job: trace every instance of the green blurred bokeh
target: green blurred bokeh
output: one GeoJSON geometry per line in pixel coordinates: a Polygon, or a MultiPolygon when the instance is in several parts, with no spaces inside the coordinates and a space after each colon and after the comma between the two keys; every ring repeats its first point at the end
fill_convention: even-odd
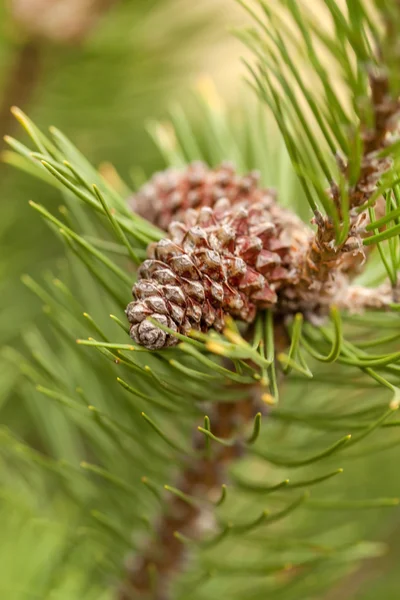
{"type": "MultiPolygon", "coordinates": [[[[16,134],[16,126],[7,109],[17,103],[41,128],[53,124],[63,131],[96,166],[105,162],[104,173],[115,179],[112,164],[130,188],[163,165],[162,157],[145,128],[148,120],[164,118],[170,105],[182,101],[191,109],[191,89],[205,70],[216,78],[219,91],[235,104],[240,70],[238,45],[231,42],[226,26],[236,19],[232,1],[194,3],[189,0],[141,0],[117,2],[102,16],[80,41],[65,42],[34,35],[11,17],[10,2],[0,2],[0,135],[16,134]],[[22,71],[27,79],[19,83],[21,60],[28,63],[22,71]]],[[[25,587],[40,576],[50,589],[50,578],[58,576],[64,593],[47,598],[72,599],[85,588],[85,574],[79,571],[80,561],[86,566],[86,552],[100,552],[101,544],[79,543],[74,576],[63,573],[64,553],[68,553],[68,529],[73,520],[79,521],[79,512],[64,500],[62,489],[50,492],[39,476],[14,482],[13,462],[3,461],[2,466],[2,497],[7,499],[7,485],[16,486],[27,503],[20,507],[14,503],[15,495],[10,495],[9,510],[1,515],[3,538],[0,557],[8,574],[0,586],[2,597],[12,600],[38,598],[25,587]],[[15,583],[25,568],[22,592],[3,587],[5,581],[15,583]],[[57,529],[51,528],[37,516],[42,509],[49,521],[57,521],[57,529]],[[48,507],[44,499],[48,493],[52,500],[48,507]]],[[[50,270],[54,271],[63,259],[63,249],[53,234],[28,206],[30,197],[51,208],[60,200],[54,190],[17,170],[0,165],[0,345],[16,348],[35,343],[36,326],[45,329],[48,321],[42,315],[41,305],[19,280],[25,272],[35,278],[50,270]]],[[[60,431],[60,436],[48,435],[46,428],[58,423],[64,426],[63,416],[33,402],[28,407],[20,369],[1,354],[0,400],[1,422],[34,447],[54,454],[56,458],[67,456],[73,462],[83,453],[82,440],[75,442],[73,428],[60,431]],[[47,439],[54,440],[53,446],[45,444],[47,439]]],[[[400,495],[395,474],[399,451],[395,448],[387,454],[348,462],[345,483],[349,498],[400,495]]],[[[325,600],[348,599],[369,600],[378,597],[395,600],[399,597],[399,577],[391,559],[383,558],[372,571],[373,584],[368,590],[370,573],[364,569],[341,587],[332,586],[332,592],[325,600]],[[386,583],[385,568],[390,574],[386,583]]],[[[387,542],[396,550],[397,517],[383,516],[373,511],[365,520],[353,526],[363,535],[387,542]]],[[[322,405],[339,394],[335,386],[319,385],[312,391],[322,405]]],[[[89,588],[84,600],[108,598],[108,592],[89,588]]],[[[305,384],[300,395],[295,388],[288,391],[288,399],[296,408],[297,396],[308,397],[305,384]]],[[[341,540],[342,529],[330,539],[341,540]]],[[[338,520],[333,516],[331,526],[333,531],[338,520]]],[[[97,568],[103,557],[96,556],[97,568]]]]}

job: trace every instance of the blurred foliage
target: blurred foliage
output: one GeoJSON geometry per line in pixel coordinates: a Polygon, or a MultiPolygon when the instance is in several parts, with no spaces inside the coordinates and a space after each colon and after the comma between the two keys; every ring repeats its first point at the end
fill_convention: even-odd
{"type": "MultiPolygon", "coordinates": [[[[133,352],[118,345],[131,343],[117,321],[124,323],[123,309],[129,298],[129,282],[135,277],[124,246],[103,213],[67,190],[35,160],[18,163],[56,186],[49,187],[22,172],[1,171],[4,208],[1,236],[1,282],[0,343],[8,342],[2,351],[0,391],[5,426],[0,432],[1,486],[0,596],[8,599],[109,600],[120,577],[124,558],[150,534],[153,517],[159,510],[164,483],[172,483],[182,456],[170,443],[188,448],[194,421],[201,425],[203,414],[193,399],[221,392],[216,358],[201,350],[210,363],[205,366],[173,349],[170,354],[133,352]],[[61,222],[47,228],[25,202],[32,197],[47,223],[51,214],[61,222]],[[140,415],[143,410],[161,426],[167,442],[140,415]],[[100,340],[91,347],[75,343],[76,337],[100,340]],[[31,321],[38,311],[45,313],[36,324],[31,321]],[[19,285],[20,272],[30,271],[19,285]]],[[[237,525],[237,532],[206,547],[192,548],[188,572],[177,582],[176,599],[204,600],[212,598],[292,600],[318,598],[398,599],[398,575],[385,554],[394,543],[392,531],[398,524],[396,466],[399,459],[398,419],[384,420],[392,394],[369,378],[360,365],[319,364],[306,352],[314,377],[312,381],[296,369],[283,385],[284,405],[272,408],[257,441],[257,451],[235,468],[225,503],[216,511],[221,530],[229,520],[237,525]],[[372,584],[359,564],[365,557],[378,566],[372,584]],[[343,443],[324,455],[350,432],[358,445],[343,443]],[[277,522],[257,522],[267,507],[277,522]],[[393,574],[379,580],[379,568],[393,574]]],[[[129,186],[164,164],[180,165],[201,157],[213,165],[232,159],[241,170],[260,168],[264,184],[278,186],[281,201],[309,220],[310,210],[275,126],[258,104],[246,98],[238,111],[228,111],[206,79],[187,114],[176,107],[162,122],[152,121],[148,127],[161,152],[153,156],[153,143],[142,128],[147,116],[163,116],[166,99],[179,94],[186,55],[176,42],[175,22],[169,38],[148,50],[147,59],[140,54],[159,25],[147,3],[121,4],[82,49],[53,48],[45,58],[47,78],[38,87],[29,112],[39,125],[53,123],[65,130],[92,163],[106,159],[115,164],[129,186]],[[136,49],[136,60],[126,61],[136,49]]],[[[158,233],[124,212],[124,201],[64,138],[52,130],[57,149],[56,158],[45,149],[45,158],[65,175],[64,158],[81,174],[89,189],[79,183],[78,188],[98,203],[89,186],[96,182],[107,204],[117,210],[139,254],[158,233]]],[[[398,334],[398,323],[386,314],[344,318],[349,342],[366,347],[379,336],[398,334]]],[[[380,261],[372,261],[366,279],[374,280],[383,273],[380,261]]],[[[330,346],[318,337],[314,346],[324,353],[330,346]]],[[[191,49],[193,29],[188,28],[186,41],[191,49]]],[[[197,33],[200,18],[193,13],[193,25],[197,33]]],[[[383,347],[396,351],[394,340],[383,347]]],[[[10,52],[15,41],[3,42],[10,52]]],[[[398,366],[389,375],[398,379],[398,366]]],[[[73,172],[66,177],[77,185],[73,172]]]]}
{"type": "MultiPolygon", "coordinates": [[[[201,44],[215,42],[217,36],[218,8],[207,3],[193,7],[182,1],[135,0],[116,4],[80,44],[58,44],[42,39],[32,39],[36,54],[37,73],[24,73],[34,78],[27,98],[23,88],[22,97],[5,97],[6,92],[16,90],[11,81],[19,75],[18,64],[29,39],[12,19],[7,2],[0,2],[0,103],[3,120],[0,124],[0,136],[10,135],[16,123],[8,111],[12,104],[22,104],[41,126],[53,123],[68,130],[71,137],[95,165],[104,162],[116,164],[129,183],[129,171],[135,166],[149,173],[162,164],[154,145],[145,130],[146,119],[164,115],[166,105],[178,98],[192,76],[192,68],[199,63],[201,44]]],[[[33,220],[27,202],[31,198],[39,198],[47,206],[54,200],[50,191],[34,179],[0,165],[0,186],[2,215],[0,229],[0,345],[16,340],[32,320],[40,316],[40,306],[26,291],[19,278],[25,271],[35,276],[53,265],[60,255],[61,247],[39,220],[33,220]]],[[[20,406],[17,398],[6,407],[6,399],[16,377],[16,372],[7,370],[0,382],[0,406],[7,411],[3,418],[6,422],[16,419],[21,427],[28,425],[19,411],[15,413],[14,406],[20,406]]]]}

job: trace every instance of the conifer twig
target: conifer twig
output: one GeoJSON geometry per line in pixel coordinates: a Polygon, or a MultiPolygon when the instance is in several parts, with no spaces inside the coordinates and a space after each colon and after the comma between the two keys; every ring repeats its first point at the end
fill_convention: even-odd
{"type": "MultiPolygon", "coordinates": [[[[229,476],[228,472],[230,465],[244,455],[248,446],[254,443],[259,434],[261,413],[258,412],[262,403],[260,399],[260,386],[255,386],[246,392],[246,398],[237,402],[217,402],[210,406],[210,417],[205,417],[205,427],[198,427],[193,436],[192,445],[196,455],[187,458],[186,465],[177,478],[176,488],[185,495],[194,499],[194,503],[189,503],[177,495],[170,495],[163,512],[155,527],[155,536],[147,544],[141,553],[128,564],[125,580],[118,591],[117,600],[131,600],[145,598],[150,592],[152,600],[169,600],[171,596],[171,583],[184,566],[187,555],[187,546],[181,542],[183,536],[195,542],[201,542],[204,535],[208,530],[216,536],[225,534],[215,533],[216,525],[211,511],[207,506],[207,502],[218,506],[225,495],[225,488],[229,476]],[[228,443],[210,444],[210,438],[203,433],[211,428],[212,436],[228,443]],[[243,434],[253,420],[253,434],[246,439],[243,434]],[[156,583],[152,575],[153,571],[157,573],[156,583]]],[[[275,323],[272,335],[271,351],[278,353],[287,347],[288,343],[287,331],[280,320],[275,323]]]]}
{"type": "MultiPolygon", "coordinates": [[[[242,442],[238,441],[228,445],[215,444],[208,453],[208,438],[198,429],[193,436],[193,448],[196,452],[196,456],[187,458],[186,465],[178,476],[176,487],[182,494],[169,494],[162,514],[155,525],[154,538],[149,541],[141,553],[128,564],[125,580],[118,592],[118,600],[132,600],[151,596],[152,600],[167,600],[171,598],[171,583],[184,566],[188,550],[181,537],[189,538],[192,542],[198,542],[202,539],[204,532],[216,528],[210,511],[205,504],[213,499],[218,489],[226,483],[227,469],[229,465],[243,454],[244,446],[242,442]],[[187,502],[184,496],[193,498],[194,502],[187,502]],[[154,571],[156,578],[151,577],[154,571]]],[[[250,397],[242,401],[234,403],[217,403],[212,411],[210,420],[213,435],[224,440],[230,440],[239,428],[249,422],[255,416],[256,402],[250,397]]]]}
{"type": "MultiPolygon", "coordinates": [[[[317,231],[302,259],[301,274],[305,297],[310,297],[309,289],[312,289],[311,296],[320,295],[330,297],[335,293],[339,271],[349,277],[366,258],[361,239],[366,236],[365,227],[368,223],[367,212],[357,210],[368,202],[376,190],[378,182],[384,173],[388,171],[392,165],[392,160],[385,156],[379,156],[379,152],[385,148],[388,142],[388,136],[397,127],[400,108],[399,99],[392,97],[389,87],[389,79],[383,68],[369,68],[368,77],[373,117],[373,124],[371,128],[365,123],[360,124],[363,148],[359,173],[355,184],[348,187],[349,228],[346,238],[340,243],[336,243],[336,232],[332,219],[316,211],[313,219],[317,227],[317,231]]],[[[337,210],[341,226],[343,226],[343,212],[341,192],[336,182],[331,182],[327,195],[333,202],[337,210]]],[[[337,161],[345,181],[349,181],[349,163],[338,156],[337,161]]],[[[381,199],[378,199],[378,205],[382,205],[381,199]]]]}

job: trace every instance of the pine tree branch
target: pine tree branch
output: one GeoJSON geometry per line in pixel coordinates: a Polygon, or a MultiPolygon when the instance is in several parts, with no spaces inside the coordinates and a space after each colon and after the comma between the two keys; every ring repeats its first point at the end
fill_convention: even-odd
{"type": "Polygon", "coordinates": [[[360,270],[366,259],[363,241],[368,223],[367,207],[383,203],[377,192],[379,181],[392,169],[397,148],[392,135],[397,127],[400,107],[397,90],[398,52],[392,22],[399,19],[398,4],[389,2],[378,8],[382,18],[378,27],[373,23],[366,7],[358,1],[342,10],[333,3],[326,3],[327,17],[332,20],[334,32],[321,31],[307,7],[299,7],[296,2],[282,2],[301,39],[300,44],[278,11],[259,0],[266,23],[248,2],[240,1],[261,29],[243,32],[240,36],[257,57],[257,68],[247,64],[252,80],[250,84],[273,112],[314,215],[315,234],[299,254],[297,270],[300,281],[297,291],[299,303],[317,308],[331,303],[336,293],[336,280],[342,278],[339,287],[360,270]],[[296,64],[299,50],[307,53],[322,85],[320,92],[311,87],[296,64]],[[331,85],[330,74],[335,64],[342,72],[351,108],[342,103],[336,88],[331,85]],[[314,46],[314,41],[322,44],[328,52],[328,62],[320,58],[314,46]],[[308,117],[298,100],[297,95],[302,95],[311,113],[308,117]],[[316,197],[325,210],[325,215],[318,210],[316,197]]]}
{"type": "MultiPolygon", "coordinates": [[[[378,152],[386,147],[387,137],[397,125],[400,107],[399,101],[390,97],[388,77],[382,73],[371,73],[369,77],[370,90],[374,117],[374,127],[368,128],[364,123],[362,130],[363,151],[359,175],[354,186],[349,187],[348,199],[349,213],[349,226],[348,233],[344,241],[337,245],[335,228],[331,218],[316,211],[314,218],[317,228],[315,235],[300,262],[299,268],[305,296],[310,301],[317,293],[321,302],[321,294],[328,299],[335,293],[335,281],[340,271],[346,272],[347,278],[360,268],[360,256],[363,263],[366,257],[361,240],[366,236],[365,228],[368,223],[366,211],[359,213],[356,209],[367,203],[377,188],[377,184],[383,174],[389,170],[393,162],[389,157],[379,158],[378,152]]],[[[327,194],[337,207],[340,223],[340,227],[344,227],[341,192],[337,183],[332,183],[327,194]]],[[[348,180],[348,164],[341,160],[339,162],[344,178],[348,180]]],[[[379,200],[379,206],[384,202],[379,200]]]]}
{"type": "MultiPolygon", "coordinates": [[[[265,413],[265,404],[260,399],[260,386],[255,386],[251,390],[246,389],[246,396],[242,401],[217,403],[210,406],[210,422],[212,434],[218,438],[232,442],[226,445],[219,444],[215,447],[209,448],[209,439],[197,428],[193,436],[192,447],[196,454],[195,458],[188,457],[186,465],[177,478],[176,488],[200,503],[189,503],[174,494],[169,496],[162,514],[155,525],[155,536],[147,544],[140,555],[134,558],[127,567],[125,580],[117,592],[117,600],[131,600],[149,597],[153,600],[171,600],[171,586],[178,574],[184,570],[188,551],[187,547],[176,534],[181,534],[194,542],[201,542],[205,533],[215,530],[216,525],[213,518],[212,509],[206,506],[215,501],[223,485],[229,484],[229,468],[246,454],[245,432],[263,407],[265,413]]],[[[276,355],[288,347],[289,340],[287,332],[281,320],[277,319],[274,326],[274,347],[276,355]]],[[[248,334],[251,338],[251,329],[248,334]]]]}
{"type": "MultiPolygon", "coordinates": [[[[171,598],[171,585],[178,574],[185,566],[185,561],[188,551],[187,547],[175,534],[181,534],[194,542],[202,540],[204,530],[215,525],[210,518],[210,509],[205,509],[199,504],[192,504],[173,494],[169,494],[164,507],[163,512],[156,523],[154,538],[148,542],[141,554],[133,559],[132,564],[128,565],[125,581],[119,590],[117,596],[118,600],[130,600],[149,597],[153,600],[167,600],[171,598]]],[[[217,489],[227,482],[227,470],[230,464],[243,455],[244,447],[240,442],[227,446],[220,445],[212,450],[212,457],[208,458],[206,454],[207,437],[196,429],[193,440],[193,449],[198,457],[187,460],[187,465],[177,477],[176,488],[189,497],[207,503],[216,495],[217,489]]],[[[211,412],[210,422],[213,434],[222,439],[231,439],[238,429],[249,423],[254,417],[256,410],[256,402],[250,397],[242,401],[234,403],[218,403],[211,412]]]]}
{"type": "MultiPolygon", "coordinates": [[[[171,596],[172,585],[177,574],[183,571],[187,554],[187,546],[181,540],[186,537],[195,542],[203,541],[205,526],[210,523],[208,507],[202,508],[211,500],[215,489],[227,479],[229,466],[241,456],[245,448],[243,430],[257,409],[257,394],[235,404],[216,404],[215,409],[210,410],[212,434],[221,439],[216,452],[209,458],[205,456],[208,452],[208,438],[196,432],[193,438],[194,457],[188,455],[183,468],[176,481],[176,488],[169,488],[169,494],[164,505],[165,510],[159,515],[154,527],[155,535],[137,555],[128,569],[125,581],[118,592],[120,600],[149,597],[155,600],[168,600],[171,596]]],[[[42,210],[43,215],[64,232],[98,259],[102,259],[102,265],[117,274],[121,269],[113,265],[84,239],[42,210]]],[[[94,198],[63,177],[66,187],[73,190],[78,197],[88,203],[97,214],[105,215],[94,198]]],[[[342,338],[340,327],[331,349],[323,359],[337,359],[341,349],[342,338]]],[[[283,220],[286,230],[292,226],[296,233],[298,225],[293,215],[286,219],[279,211],[279,217],[283,220]]],[[[281,340],[276,349],[278,352],[287,345],[285,336],[279,334],[279,328],[274,327],[281,340]]],[[[264,358],[271,362],[274,358],[274,349],[267,345],[267,351],[264,358]]],[[[105,341],[102,345],[116,349],[118,345],[109,343],[106,337],[101,334],[105,341]]],[[[330,450],[314,455],[318,458],[330,454],[330,450]]],[[[199,385],[198,390],[206,396],[207,388],[199,385]]],[[[112,362],[120,362],[120,358],[111,354],[112,362]]],[[[119,216],[118,210],[114,219],[109,219],[115,225],[119,216]]],[[[367,428],[370,432],[379,425],[372,424],[367,428]]],[[[366,294],[359,290],[358,295],[364,299],[366,294]]],[[[116,231],[120,240],[121,230],[116,226],[116,231]]],[[[252,347],[259,349],[260,339],[252,347]]],[[[132,363],[137,374],[140,368],[132,363]]],[[[272,326],[268,329],[268,334],[272,336],[272,326]]],[[[293,345],[294,352],[298,346],[298,341],[293,345]]],[[[130,475],[131,462],[128,466],[128,478],[130,475]]],[[[310,464],[310,458],[301,464],[310,464]]],[[[128,510],[135,511],[134,507],[128,506],[128,510]]],[[[354,364],[357,360],[350,360],[349,364],[354,364]]],[[[302,362],[303,373],[307,369],[302,362]]],[[[287,508],[279,514],[287,514],[287,508]]],[[[160,375],[167,379],[165,372],[160,375]]],[[[198,353],[202,359],[207,357],[198,353]]],[[[64,161],[59,167],[66,166],[64,161]]],[[[311,463],[316,460],[312,456],[311,463]]],[[[340,447],[335,443],[334,448],[340,447]]]]}

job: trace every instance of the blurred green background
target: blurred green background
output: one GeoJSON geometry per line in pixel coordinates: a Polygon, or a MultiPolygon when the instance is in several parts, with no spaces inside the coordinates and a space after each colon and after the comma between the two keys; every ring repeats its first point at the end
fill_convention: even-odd
{"type": "MultiPolygon", "coordinates": [[[[192,91],[199,84],[203,86],[205,73],[215,81],[219,93],[234,111],[242,95],[240,57],[243,53],[241,45],[231,37],[226,26],[243,23],[243,14],[232,0],[154,0],[74,2],[70,0],[0,0],[0,134],[24,139],[9,111],[11,105],[18,105],[42,128],[53,124],[66,133],[88,159],[119,185],[112,164],[131,189],[164,164],[162,157],[145,127],[153,119],[164,119],[171,106],[181,103],[197,119],[192,91]]],[[[74,430],[66,430],[54,437],[48,431],[60,416],[29,402],[18,353],[10,361],[10,353],[35,344],[36,327],[45,329],[48,321],[42,315],[41,304],[21,282],[21,275],[39,276],[62,265],[63,249],[52,232],[30,209],[27,202],[31,198],[51,207],[60,200],[54,190],[26,174],[2,164],[0,168],[0,346],[7,349],[0,355],[0,421],[21,440],[46,453],[51,453],[58,459],[82,454],[81,440],[74,448],[74,430]]],[[[85,543],[80,544],[75,576],[66,576],[62,595],[42,596],[29,587],[33,581],[47,578],[47,589],[54,574],[61,578],[65,557],[72,551],[68,546],[68,525],[77,515],[60,492],[50,507],[46,505],[47,484],[34,474],[15,473],[13,458],[1,458],[3,500],[11,487],[17,488],[25,502],[18,507],[13,494],[2,506],[0,524],[0,599],[17,600],[40,598],[81,598],[97,600],[109,597],[109,592],[89,587],[86,592],[82,565],[85,561],[85,543]],[[42,508],[51,522],[54,516],[58,529],[44,527],[40,517],[42,508]],[[54,549],[59,568],[47,562],[54,549]]],[[[378,597],[393,600],[400,598],[400,577],[395,563],[400,551],[398,536],[400,522],[397,513],[370,512],[362,522],[353,523],[361,534],[389,543],[393,551],[391,555],[369,562],[342,583],[333,585],[329,593],[312,592],[291,597],[301,600],[308,598],[371,600],[378,597]]],[[[399,495],[397,474],[399,454],[393,439],[394,450],[351,461],[346,482],[349,497],[399,495]]],[[[328,403],[341,393],[333,382],[327,393],[327,386],[316,387],[313,393],[328,403]]],[[[300,392],[294,387],[290,397],[295,400],[300,392]]],[[[308,393],[305,385],[301,390],[303,398],[308,393]]],[[[335,529],[336,521],[333,517],[331,527],[335,529]]]]}

